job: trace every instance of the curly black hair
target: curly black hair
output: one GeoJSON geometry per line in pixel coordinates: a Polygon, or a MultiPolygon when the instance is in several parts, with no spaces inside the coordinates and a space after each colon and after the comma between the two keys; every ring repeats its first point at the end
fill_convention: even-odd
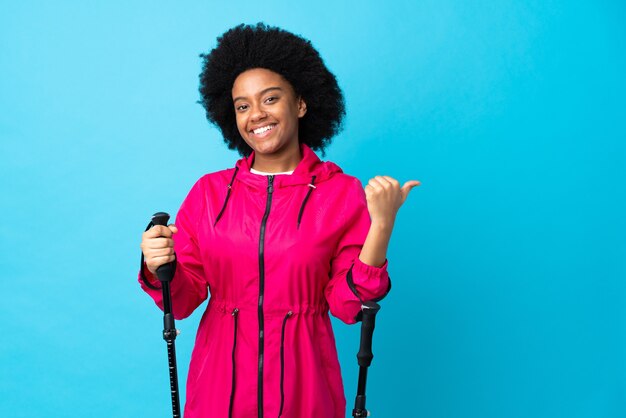
{"type": "Polygon", "coordinates": [[[318,52],[308,40],[279,28],[259,23],[255,25],[240,25],[230,29],[218,38],[217,46],[209,53],[199,55],[203,60],[199,91],[201,95],[200,103],[205,108],[207,119],[221,130],[225,142],[229,149],[235,149],[243,156],[249,156],[252,150],[241,136],[237,128],[234,108],[231,93],[235,79],[244,71],[255,68],[264,68],[280,74],[291,84],[296,94],[302,98],[307,106],[307,113],[299,120],[299,141],[322,153],[331,140],[341,129],[345,110],[343,94],[334,75],[328,70],[318,52]]]}

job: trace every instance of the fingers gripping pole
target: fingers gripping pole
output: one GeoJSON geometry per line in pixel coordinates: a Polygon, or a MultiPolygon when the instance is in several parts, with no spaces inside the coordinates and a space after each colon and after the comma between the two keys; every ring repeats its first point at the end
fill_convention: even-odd
{"type": "MultiPolygon", "coordinates": [[[[176,358],[175,341],[178,332],[175,327],[175,322],[171,308],[171,300],[170,283],[173,278],[175,270],[175,262],[171,262],[158,267],[156,272],[158,278],[162,285],[164,319],[164,324],[163,337],[167,344],[169,370],[173,418],[181,418],[176,358]]],[[[162,212],[153,214],[152,221],[153,225],[159,225],[166,226],[169,219],[169,214],[162,212]]]]}
{"type": "MultiPolygon", "coordinates": [[[[169,283],[173,278],[175,270],[175,262],[171,262],[165,264],[158,267],[156,272],[159,279],[162,283],[169,283]]],[[[167,226],[167,223],[170,217],[169,214],[162,212],[156,212],[152,217],[152,224],[156,226],[156,225],[167,226]]]]}
{"type": "Polygon", "coordinates": [[[360,418],[370,416],[365,405],[366,398],[365,393],[366,389],[367,373],[368,368],[371,364],[373,358],[372,345],[373,332],[375,327],[375,319],[376,315],[380,309],[380,305],[375,302],[363,302],[360,318],[362,323],[361,328],[360,348],[357,356],[359,367],[359,376],[355,406],[351,415],[355,418],[360,418]]]}

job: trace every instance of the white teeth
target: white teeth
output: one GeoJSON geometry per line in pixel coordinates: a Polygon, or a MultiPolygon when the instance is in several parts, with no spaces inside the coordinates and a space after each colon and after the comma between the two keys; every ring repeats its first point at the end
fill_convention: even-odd
{"type": "Polygon", "coordinates": [[[269,125],[253,130],[254,134],[260,134],[272,129],[275,125],[269,125]]]}

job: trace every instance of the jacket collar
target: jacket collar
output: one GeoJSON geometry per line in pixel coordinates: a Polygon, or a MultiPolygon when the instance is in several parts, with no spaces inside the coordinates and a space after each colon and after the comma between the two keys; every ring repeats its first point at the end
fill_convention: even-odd
{"type": "MultiPolygon", "coordinates": [[[[342,173],[341,168],[332,162],[326,161],[321,161],[312,149],[305,144],[301,143],[300,148],[302,154],[302,158],[291,175],[275,175],[274,180],[274,187],[278,188],[282,187],[298,185],[309,185],[313,176],[315,176],[315,183],[317,184],[330,178],[335,174],[342,173]]],[[[247,157],[243,157],[236,162],[237,173],[236,178],[241,181],[253,187],[264,188],[267,186],[267,180],[264,176],[251,173],[250,170],[254,160],[254,151],[247,157]]]]}

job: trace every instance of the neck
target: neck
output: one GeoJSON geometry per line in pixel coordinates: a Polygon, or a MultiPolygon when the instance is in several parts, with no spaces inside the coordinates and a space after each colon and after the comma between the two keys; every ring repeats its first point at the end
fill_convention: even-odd
{"type": "Polygon", "coordinates": [[[269,173],[273,173],[286,172],[294,170],[302,159],[302,154],[298,144],[296,144],[296,148],[290,152],[283,155],[264,155],[255,153],[254,160],[251,167],[259,171],[269,173]]]}

